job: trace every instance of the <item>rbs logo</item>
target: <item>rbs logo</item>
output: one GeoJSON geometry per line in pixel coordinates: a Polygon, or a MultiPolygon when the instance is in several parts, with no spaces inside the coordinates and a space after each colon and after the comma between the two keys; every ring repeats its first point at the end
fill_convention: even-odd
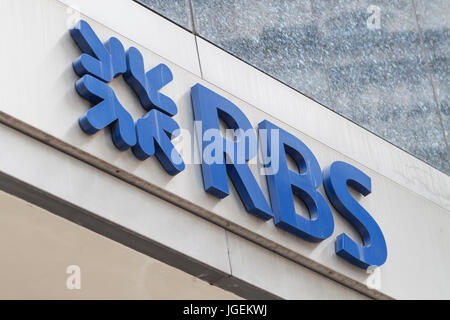
{"type": "MultiPolygon", "coordinates": [[[[235,187],[247,211],[264,220],[273,219],[275,225],[307,241],[318,242],[331,236],[334,230],[334,220],[328,203],[318,189],[323,183],[328,199],[334,207],[361,235],[364,245],[358,244],[345,234],[340,234],[336,240],[336,253],[351,263],[364,269],[373,266],[381,266],[386,261],[387,253],[386,243],[382,231],[371,215],[351,196],[348,186],[365,196],[371,192],[371,179],[364,173],[348,163],[337,161],[322,170],[311,150],[299,139],[267,120],[258,124],[258,134],[242,111],[230,101],[199,83],[190,88],[195,121],[197,125],[202,155],[201,166],[205,191],[219,199],[229,195],[228,176],[235,187]],[[259,137],[271,202],[269,204],[247,163],[258,154],[258,141],[259,137]],[[306,205],[309,211],[309,219],[296,213],[294,205],[294,196],[300,198],[306,205]],[[220,120],[234,131],[231,139],[223,137],[220,133],[220,120]],[[294,160],[299,170],[295,172],[287,167],[287,154],[294,160]]],[[[83,53],[73,64],[75,72],[81,77],[76,83],[76,91],[94,105],[79,121],[82,130],[90,135],[109,126],[112,130],[112,139],[116,147],[121,150],[130,149],[139,160],[155,155],[169,174],[175,175],[185,170],[185,162],[172,143],[172,138],[179,135],[179,126],[172,117],[179,111],[173,100],[158,91],[174,79],[170,70],[164,63],[145,72],[142,54],[133,46],[126,51],[120,41],[113,37],[103,44],[86,21],[81,20],[69,32],[83,53]],[[108,83],[120,75],[136,94],[143,108],[148,112],[135,123],[132,117],[121,104],[108,83]]]]}

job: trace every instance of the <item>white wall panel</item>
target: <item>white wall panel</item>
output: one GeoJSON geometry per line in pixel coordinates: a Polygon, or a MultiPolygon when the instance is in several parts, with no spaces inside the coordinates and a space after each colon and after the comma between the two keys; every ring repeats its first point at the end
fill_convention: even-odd
{"type": "MultiPolygon", "coordinates": [[[[194,35],[148,9],[131,0],[57,0],[73,8],[88,17],[107,26],[123,36],[138,42],[143,46],[151,50],[155,53],[170,60],[174,63],[182,67],[191,72],[200,76],[200,71],[194,35]]],[[[74,20],[72,10],[66,10],[65,14],[69,22],[74,20]]]]}
{"type": "MultiPolygon", "coordinates": [[[[325,282],[323,276],[317,273],[307,269],[291,261],[265,249],[234,234],[227,232],[230,257],[231,268],[234,278],[241,279],[274,293],[278,296],[287,299],[315,300],[318,299],[369,299],[337,283],[329,280],[325,282]]],[[[232,282],[225,286],[225,288],[229,288],[232,282]]]]}

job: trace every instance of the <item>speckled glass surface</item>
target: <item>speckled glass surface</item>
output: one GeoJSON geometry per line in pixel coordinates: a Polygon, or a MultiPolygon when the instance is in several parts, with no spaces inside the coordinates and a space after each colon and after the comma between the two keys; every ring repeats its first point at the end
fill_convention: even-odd
{"type": "Polygon", "coordinates": [[[342,1],[314,0],[314,5],[319,33],[323,47],[325,63],[330,86],[331,100],[330,108],[421,159],[450,174],[446,143],[438,109],[434,98],[433,89],[418,31],[413,3],[409,0],[374,0],[342,1]],[[373,10],[368,10],[369,6],[378,6],[380,21],[379,27],[368,27],[367,21],[373,14],[373,10]]]}
{"type": "Polygon", "coordinates": [[[450,0],[414,0],[419,25],[429,66],[436,98],[446,135],[447,147],[450,141],[450,0]]]}
{"type": "Polygon", "coordinates": [[[196,33],[223,48],[229,52],[269,74],[308,96],[324,104],[328,103],[328,89],[321,59],[321,49],[319,44],[310,1],[306,0],[206,0],[193,0],[194,21],[196,33]]]}
{"type": "Polygon", "coordinates": [[[140,3],[166,17],[176,23],[192,31],[192,19],[191,17],[189,0],[133,0],[140,3]]]}
{"type": "Polygon", "coordinates": [[[189,0],[140,0],[150,7],[266,73],[281,81],[449,175],[450,167],[448,146],[450,127],[450,69],[450,0],[206,0],[192,0],[194,26],[190,24],[189,0]]]}

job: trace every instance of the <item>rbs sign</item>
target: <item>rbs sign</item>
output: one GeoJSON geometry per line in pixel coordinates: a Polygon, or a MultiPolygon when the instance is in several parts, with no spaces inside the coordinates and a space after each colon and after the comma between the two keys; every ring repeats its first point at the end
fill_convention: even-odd
{"type": "MultiPolygon", "coordinates": [[[[191,87],[191,95],[195,121],[200,127],[198,132],[202,155],[201,165],[205,191],[219,199],[229,195],[228,176],[235,187],[247,211],[264,220],[273,219],[275,225],[307,241],[318,242],[331,236],[334,230],[333,215],[327,201],[318,189],[323,183],[328,199],[334,207],[361,235],[364,245],[358,244],[345,234],[340,234],[336,240],[336,253],[351,263],[364,269],[373,266],[380,266],[386,261],[387,253],[386,243],[382,232],[373,218],[352,196],[348,190],[349,186],[366,197],[371,191],[371,179],[364,173],[348,163],[337,161],[325,168],[323,173],[317,160],[308,147],[296,137],[267,120],[258,124],[258,134],[262,151],[270,197],[268,202],[247,163],[256,157],[258,150],[257,133],[241,110],[227,99],[200,84],[191,87]],[[294,196],[299,197],[306,205],[309,211],[309,219],[296,213],[294,205],[294,196]],[[223,137],[220,133],[220,120],[235,132],[231,139],[223,137]],[[287,154],[294,160],[299,170],[295,172],[287,167],[287,154]]],[[[145,72],[142,54],[133,46],[126,51],[120,41],[113,37],[103,44],[86,21],[82,20],[69,32],[83,53],[73,64],[75,72],[81,77],[76,83],[76,91],[94,105],[79,121],[82,130],[89,135],[111,126],[113,142],[119,150],[130,149],[139,160],[155,155],[169,174],[176,175],[184,170],[185,162],[172,143],[172,138],[179,134],[180,129],[173,117],[178,111],[174,101],[158,91],[174,79],[167,65],[161,64],[145,72]],[[147,113],[135,123],[132,117],[121,104],[108,83],[120,75],[136,94],[147,113]]]]}

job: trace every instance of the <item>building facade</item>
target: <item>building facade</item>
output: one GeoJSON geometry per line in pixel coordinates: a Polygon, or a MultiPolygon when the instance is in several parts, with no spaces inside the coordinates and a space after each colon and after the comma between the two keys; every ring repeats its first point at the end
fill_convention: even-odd
{"type": "Polygon", "coordinates": [[[2,288],[0,298],[148,298],[383,299],[450,298],[450,254],[446,247],[450,240],[450,167],[448,143],[449,63],[449,7],[446,1],[263,1],[1,0],[2,20],[0,112],[0,176],[2,288]],[[219,146],[236,150],[236,155],[221,149],[209,155],[221,163],[205,162],[204,155],[217,140],[219,146]],[[237,164],[242,141],[253,141],[255,149],[242,151],[244,162],[237,164]],[[245,129],[250,135],[243,138],[227,136],[227,129],[245,129]],[[275,129],[276,134],[263,135],[264,129],[275,129]],[[277,162],[275,173],[267,170],[277,162]]]}

